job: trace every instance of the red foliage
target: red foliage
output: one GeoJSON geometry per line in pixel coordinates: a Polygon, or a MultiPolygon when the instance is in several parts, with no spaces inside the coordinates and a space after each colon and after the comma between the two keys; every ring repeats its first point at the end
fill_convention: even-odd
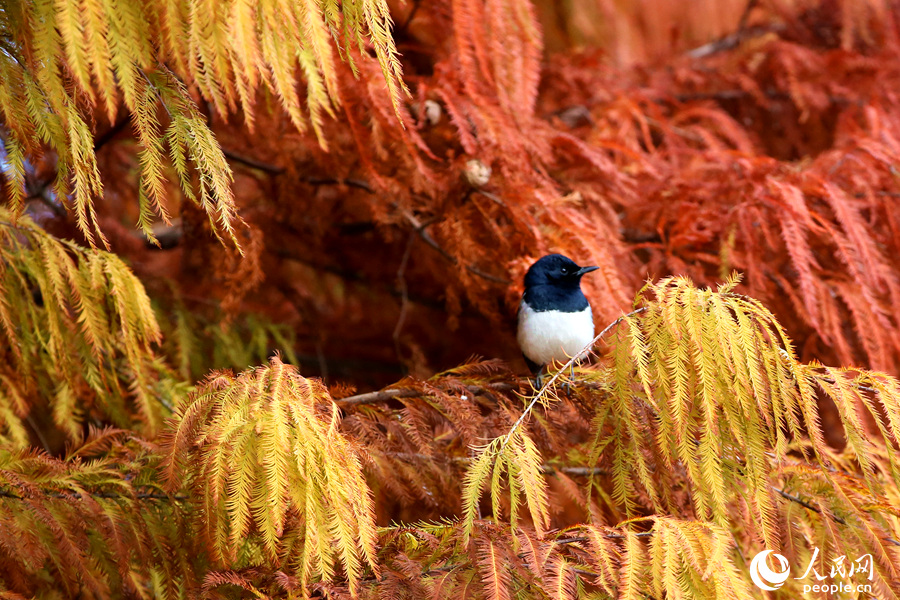
{"type": "MultiPolygon", "coordinates": [[[[891,258],[898,253],[898,219],[892,205],[900,195],[894,164],[899,141],[897,16],[894,3],[831,0],[815,3],[760,2],[742,16],[737,4],[716,18],[740,20],[740,30],[710,44],[642,66],[613,66],[601,51],[566,50],[541,58],[544,8],[522,0],[492,3],[464,0],[444,4],[422,1],[414,14],[399,7],[396,35],[413,99],[402,108],[405,127],[398,124],[373,61],[360,60],[358,79],[345,64],[339,77],[343,114],[325,125],[326,153],[311,133],[299,134],[284,114],[260,112],[252,130],[209,109],[211,122],[236,171],[234,189],[245,222],[243,263],[208,234],[205,214],[187,203],[181,207],[183,234],[176,248],[162,252],[143,248],[121,224],[135,221],[134,148],[124,130],[98,152],[107,192],[101,212],[115,249],[128,255],[151,289],[166,296],[169,277],[177,281],[192,308],[202,311],[208,297],[216,298],[229,313],[260,312],[297,329],[304,371],[367,386],[388,383],[403,371],[423,374],[458,363],[472,353],[518,361],[512,324],[522,274],[533,259],[553,250],[602,267],[586,284],[599,326],[610,322],[626,308],[644,278],[686,273],[702,284],[713,283],[735,268],[746,273],[744,290],[772,308],[802,346],[802,358],[899,371],[900,333],[896,312],[900,275],[891,258]]],[[[647,20],[631,24],[649,37],[630,56],[655,56],[662,25],[647,20]]],[[[676,48],[698,34],[695,26],[680,25],[676,48]]]]}

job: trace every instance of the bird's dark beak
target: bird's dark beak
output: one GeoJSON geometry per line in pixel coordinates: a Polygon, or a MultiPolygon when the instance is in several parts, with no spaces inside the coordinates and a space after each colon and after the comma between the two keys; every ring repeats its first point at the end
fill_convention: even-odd
{"type": "Polygon", "coordinates": [[[581,267],[576,273],[579,277],[596,270],[600,268],[597,266],[587,266],[585,267],[581,267]]]}

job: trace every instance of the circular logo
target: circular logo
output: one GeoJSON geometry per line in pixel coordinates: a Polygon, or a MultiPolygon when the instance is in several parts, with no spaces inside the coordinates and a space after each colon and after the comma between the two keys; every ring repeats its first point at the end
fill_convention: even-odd
{"type": "Polygon", "coordinates": [[[752,560],[750,566],[750,573],[753,583],[761,589],[769,591],[773,591],[782,586],[788,577],[790,570],[787,559],[785,557],[770,550],[764,550],[756,555],[752,560]],[[776,572],[770,569],[766,561],[766,557],[771,553],[778,560],[780,567],[780,572],[776,572]]]}

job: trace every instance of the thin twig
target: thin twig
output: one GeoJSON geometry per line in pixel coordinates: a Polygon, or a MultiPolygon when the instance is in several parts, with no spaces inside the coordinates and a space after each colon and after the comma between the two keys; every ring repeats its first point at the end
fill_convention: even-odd
{"type": "MultiPolygon", "coordinates": [[[[185,501],[189,498],[184,495],[169,495],[156,492],[140,492],[133,494],[113,492],[92,492],[88,491],[87,495],[95,498],[114,499],[135,499],[166,500],[185,501]]],[[[49,490],[39,489],[41,495],[53,498],[64,499],[76,499],[81,498],[82,494],[73,490],[64,492],[56,490],[49,490]]],[[[18,500],[26,500],[26,496],[20,495],[11,490],[0,490],[0,498],[6,498],[18,500]]]]}
{"type": "MultiPolygon", "coordinates": [[[[799,497],[794,496],[775,486],[771,486],[773,490],[779,493],[783,497],[808,509],[821,514],[821,509],[812,505],[799,497]]],[[[847,524],[845,520],[839,517],[832,515],[832,519],[836,522],[842,525],[846,525],[847,524]]]]}
{"type": "Polygon", "coordinates": [[[747,4],[739,20],[736,33],[738,36],[743,35],[746,28],[749,16],[752,11],[758,4],[758,0],[748,0],[747,4]]]}
{"type": "Polygon", "coordinates": [[[597,475],[604,475],[608,473],[607,470],[600,468],[565,466],[542,465],[539,470],[543,473],[547,474],[551,474],[558,472],[570,475],[587,477],[597,475]]]}
{"type": "MultiPolygon", "coordinates": [[[[475,460],[475,457],[469,457],[457,456],[453,457],[439,456],[417,453],[389,452],[384,455],[401,460],[410,461],[449,462],[455,464],[467,464],[475,460]]],[[[551,474],[557,472],[575,476],[582,476],[603,475],[609,471],[599,468],[595,468],[575,466],[564,466],[545,464],[539,467],[540,472],[546,474],[551,474]]]]}
{"type": "Polygon", "coordinates": [[[30,411],[25,417],[25,421],[29,424],[44,449],[48,454],[52,453],[49,443],[38,425],[35,421],[30,411]]]}
{"type": "MultiPolygon", "coordinates": [[[[799,497],[792,495],[781,489],[775,486],[771,486],[772,489],[778,493],[784,498],[800,505],[819,514],[822,514],[822,510],[799,497]]],[[[847,526],[847,522],[842,518],[835,515],[829,515],[834,522],[847,526]]],[[[885,540],[894,545],[900,546],[900,541],[894,539],[890,537],[886,537],[885,540]]]]}
{"type": "MultiPolygon", "coordinates": [[[[447,572],[464,565],[466,563],[449,563],[422,573],[423,577],[436,573],[447,572]]],[[[556,545],[562,545],[585,542],[589,542],[590,538],[583,536],[572,536],[574,537],[560,538],[550,542],[556,545]]],[[[628,538],[625,534],[604,533],[603,538],[617,540],[628,538]]],[[[646,531],[644,532],[638,532],[633,535],[640,538],[652,537],[653,531],[646,531]]],[[[523,553],[519,553],[518,557],[523,559],[527,556],[523,553]]],[[[578,568],[578,572],[586,573],[596,575],[578,568]]],[[[575,570],[577,569],[570,566],[569,568],[575,570]]]]}
{"type": "Polygon", "coordinates": [[[511,428],[500,447],[500,452],[504,449],[515,432],[532,410],[540,398],[545,397],[547,391],[550,387],[569,367],[573,365],[579,356],[592,349],[595,344],[608,332],[625,319],[629,317],[646,311],[647,307],[643,307],[621,316],[611,323],[598,334],[583,348],[558,370],[551,379],[544,384],[511,428]]]}
{"type": "Polygon", "coordinates": [[[405,275],[411,253],[416,237],[415,232],[410,232],[406,247],[397,272],[397,280],[401,298],[400,312],[392,334],[395,350],[398,360],[403,361],[400,342],[400,334],[404,325],[409,304],[408,291],[405,275]]]}
{"type": "MultiPolygon", "coordinates": [[[[416,232],[426,243],[454,265],[458,265],[457,259],[449,253],[436,242],[425,229],[433,222],[429,221],[423,223],[411,213],[407,211],[403,211],[403,215],[416,232]]],[[[471,265],[464,265],[465,269],[473,274],[493,282],[508,285],[511,283],[510,281],[487,273],[471,265]]]]}
{"type": "Polygon", "coordinates": [[[368,182],[362,180],[347,178],[330,178],[306,177],[302,180],[311,185],[345,185],[349,187],[354,187],[365,191],[374,194],[374,190],[368,182]]]}
{"type": "Polygon", "coordinates": [[[222,148],[223,155],[227,158],[235,162],[257,169],[264,171],[273,175],[280,175],[286,172],[284,168],[257,160],[249,157],[244,156],[228,149],[222,148]]]}
{"type": "MultiPolygon", "coordinates": [[[[364,404],[374,404],[389,401],[395,399],[411,398],[415,397],[428,396],[427,392],[420,390],[408,388],[404,389],[397,389],[392,388],[384,390],[369,392],[335,400],[335,403],[341,406],[348,406],[364,404]]],[[[464,386],[467,391],[474,395],[486,395],[493,391],[510,391],[517,388],[514,385],[503,382],[485,384],[484,386],[464,386]]]]}
{"type": "Polygon", "coordinates": [[[405,33],[410,25],[418,10],[422,1],[423,0],[413,0],[413,6],[403,24],[396,30],[395,37],[405,33]]]}
{"type": "Polygon", "coordinates": [[[118,119],[112,126],[99,137],[95,139],[94,145],[93,149],[95,153],[98,151],[115,137],[128,124],[129,119],[126,115],[118,119]]]}
{"type": "MultiPolygon", "coordinates": [[[[772,32],[779,32],[784,30],[786,26],[779,24],[763,27],[761,26],[750,28],[743,27],[736,32],[695,48],[686,52],[686,56],[695,59],[700,59],[720,52],[729,50],[738,46],[743,40],[751,35],[763,35],[772,32]]],[[[751,6],[755,0],[751,0],[750,2],[751,6]]]]}

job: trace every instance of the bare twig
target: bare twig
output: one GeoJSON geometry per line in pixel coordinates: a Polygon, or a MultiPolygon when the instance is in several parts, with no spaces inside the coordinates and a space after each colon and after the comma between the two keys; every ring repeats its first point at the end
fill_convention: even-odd
{"type": "Polygon", "coordinates": [[[223,155],[230,160],[274,175],[280,175],[286,172],[284,168],[257,160],[249,157],[244,156],[226,148],[222,148],[223,155]]]}
{"type": "Polygon", "coordinates": [[[406,32],[408,28],[415,16],[421,4],[422,0],[413,0],[413,5],[407,17],[404,21],[402,25],[396,30],[395,37],[400,35],[406,32]]]}
{"type": "MultiPolygon", "coordinates": [[[[364,404],[374,404],[396,399],[419,397],[428,395],[428,393],[420,390],[412,389],[386,389],[351,396],[341,399],[334,400],[340,406],[348,406],[364,404]]],[[[486,395],[493,391],[510,391],[516,389],[516,386],[503,382],[485,384],[484,386],[465,386],[466,391],[474,395],[486,395]]]]}
{"type": "MultiPolygon", "coordinates": [[[[685,53],[688,57],[696,59],[704,58],[717,53],[735,48],[746,38],[752,35],[762,35],[772,32],[778,32],[785,29],[784,25],[779,24],[763,27],[746,28],[745,16],[750,13],[746,13],[742,18],[743,26],[739,25],[740,29],[734,33],[725,36],[721,38],[695,48],[685,53]]],[[[750,0],[749,5],[755,4],[755,0],[750,0]]]]}
{"type": "MultiPolygon", "coordinates": [[[[94,492],[88,491],[87,494],[93,498],[116,499],[128,499],[130,498],[142,500],[166,500],[184,501],[189,498],[184,495],[169,495],[157,492],[139,492],[132,494],[116,492],[104,492],[100,491],[94,492]]],[[[64,491],[39,489],[41,495],[53,498],[62,499],[79,499],[83,494],[75,491],[64,491]]],[[[27,497],[20,495],[9,489],[0,489],[0,498],[6,498],[18,500],[23,500],[27,497]]]]}
{"type": "MultiPolygon", "coordinates": [[[[240,154],[230,149],[222,148],[223,155],[231,161],[256,169],[261,170],[274,176],[283,175],[287,170],[283,167],[264,162],[257,159],[240,154]]],[[[310,185],[343,185],[360,189],[369,193],[374,193],[374,190],[369,183],[363,180],[351,178],[336,178],[308,176],[300,178],[306,183],[310,185]]]]}
{"type": "Polygon", "coordinates": [[[374,404],[396,399],[417,397],[423,395],[421,391],[410,389],[386,389],[384,390],[376,391],[350,396],[346,398],[335,400],[335,403],[341,406],[346,406],[370,404],[374,404]]]}
{"type": "MultiPolygon", "coordinates": [[[[771,486],[774,491],[775,491],[784,498],[800,505],[807,509],[817,513],[822,514],[822,510],[799,497],[792,495],[777,487],[771,486]]],[[[847,522],[842,518],[835,515],[829,515],[833,521],[842,525],[847,525],[847,522]]],[[[900,541],[890,537],[885,537],[885,541],[886,541],[896,546],[900,546],[900,541]]]]}
{"type": "Polygon", "coordinates": [[[742,35],[746,28],[749,16],[752,11],[758,4],[758,0],[748,0],[747,4],[739,20],[736,33],[738,35],[742,35]]]}
{"type": "Polygon", "coordinates": [[[607,470],[600,468],[565,466],[542,465],[540,468],[541,473],[550,474],[557,472],[563,473],[569,475],[587,477],[608,474],[607,470]]]}
{"type": "MultiPolygon", "coordinates": [[[[773,490],[780,494],[784,498],[796,503],[808,509],[821,514],[821,509],[812,505],[806,501],[797,496],[792,495],[777,487],[771,486],[773,490]]],[[[846,521],[839,517],[832,515],[832,519],[836,522],[842,525],[846,525],[846,521]]]]}
{"type": "Polygon", "coordinates": [[[539,399],[546,396],[547,391],[550,387],[568,368],[574,364],[579,356],[588,351],[607,333],[626,318],[646,311],[647,307],[643,307],[621,316],[611,323],[592,339],[581,351],[577,353],[553,375],[553,377],[543,385],[514,424],[506,436],[500,448],[501,451],[508,443],[514,433],[533,409],[539,399]]]}
{"type": "Polygon", "coordinates": [[[365,191],[369,193],[375,193],[370,184],[365,181],[351,178],[329,178],[305,177],[304,181],[311,185],[345,185],[349,187],[354,187],[365,191]]]}
{"type": "MultiPolygon", "coordinates": [[[[453,456],[455,457],[435,456],[419,453],[388,452],[384,455],[404,461],[410,461],[449,462],[453,464],[470,464],[476,457],[453,456]]],[[[590,476],[607,474],[606,470],[599,468],[595,468],[575,466],[564,466],[545,464],[539,467],[540,472],[546,474],[551,474],[557,472],[575,476],[581,476],[585,477],[590,476]]]]}
{"type": "Polygon", "coordinates": [[[416,239],[415,233],[411,232],[397,272],[397,280],[401,298],[401,303],[400,312],[392,336],[398,360],[403,361],[400,342],[400,336],[406,317],[409,302],[407,285],[405,275],[414,242],[416,239]]]}
{"type": "MultiPolygon", "coordinates": [[[[576,543],[586,542],[590,541],[590,538],[583,536],[572,536],[574,537],[560,538],[552,541],[554,544],[561,545],[576,543]]],[[[621,534],[608,533],[603,535],[608,539],[624,539],[628,536],[621,534]]],[[[647,531],[643,532],[638,532],[633,535],[640,538],[647,537],[651,537],[654,533],[651,531],[647,531]]]]}
{"type": "MultiPolygon", "coordinates": [[[[445,259],[454,264],[458,264],[458,261],[437,243],[425,229],[432,223],[430,222],[421,222],[412,214],[407,211],[403,211],[403,215],[413,228],[426,243],[442,255],[445,259]]],[[[493,282],[508,285],[511,283],[510,281],[487,273],[471,265],[464,265],[465,269],[473,274],[493,282]]]]}
{"type": "Polygon", "coordinates": [[[128,116],[122,116],[112,126],[99,137],[95,139],[94,146],[93,148],[95,153],[98,151],[115,137],[118,133],[122,131],[129,121],[128,116]]]}
{"type": "Polygon", "coordinates": [[[35,421],[31,413],[30,412],[25,416],[25,420],[33,431],[46,452],[49,454],[52,452],[49,443],[38,425],[35,421]]]}
{"type": "MultiPolygon", "coordinates": [[[[465,565],[465,563],[450,563],[434,568],[422,573],[423,577],[438,573],[451,571],[457,568],[465,565]]],[[[556,545],[563,545],[576,543],[589,542],[589,538],[585,536],[572,536],[574,537],[561,538],[551,541],[556,545]]],[[[606,533],[603,537],[616,540],[622,539],[626,539],[626,535],[620,534],[606,533]]],[[[570,565],[568,568],[578,573],[587,575],[596,576],[596,574],[570,565]]],[[[652,531],[634,533],[635,537],[641,538],[650,537],[653,535],[652,531]]],[[[521,553],[517,555],[521,560],[526,557],[526,553],[521,553]]]]}

